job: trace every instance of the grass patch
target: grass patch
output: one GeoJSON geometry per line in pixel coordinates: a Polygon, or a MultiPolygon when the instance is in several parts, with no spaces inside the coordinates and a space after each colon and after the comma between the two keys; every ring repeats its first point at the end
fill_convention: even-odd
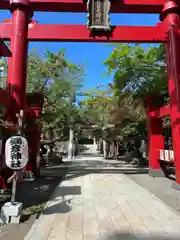
{"type": "Polygon", "coordinates": [[[37,205],[35,205],[31,206],[23,210],[23,215],[27,216],[25,215],[31,215],[41,213],[44,209],[46,203],[45,202],[37,205]]]}

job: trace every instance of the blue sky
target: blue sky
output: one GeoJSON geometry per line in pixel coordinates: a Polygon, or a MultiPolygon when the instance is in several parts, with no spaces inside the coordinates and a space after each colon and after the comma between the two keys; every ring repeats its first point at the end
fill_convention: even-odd
{"type": "MultiPolygon", "coordinates": [[[[108,46],[103,43],[66,43],[68,42],[60,43],[45,43],[31,43],[28,48],[36,47],[41,55],[47,49],[55,52],[62,48],[66,48],[68,59],[74,63],[85,64],[86,62],[87,70],[87,75],[84,82],[84,88],[94,88],[98,84],[103,85],[108,83],[112,81],[112,76],[107,76],[105,73],[107,68],[103,64],[104,60],[106,60],[112,51],[113,47],[108,46]]],[[[53,13],[35,12],[34,17],[39,23],[55,24],[86,24],[86,14],[78,13],[53,13]]],[[[129,14],[111,14],[111,25],[141,25],[148,26],[155,25],[159,20],[158,15],[151,15],[129,14]]],[[[11,14],[7,11],[0,11],[0,22],[5,18],[11,18],[11,14]]],[[[147,44],[142,46],[147,47],[147,44]]]]}

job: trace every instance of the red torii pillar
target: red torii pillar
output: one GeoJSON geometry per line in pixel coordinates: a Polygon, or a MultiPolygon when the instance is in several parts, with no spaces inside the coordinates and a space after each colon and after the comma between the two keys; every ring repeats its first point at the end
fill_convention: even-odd
{"type": "Polygon", "coordinates": [[[149,170],[149,175],[153,177],[162,177],[164,176],[164,172],[162,170],[157,158],[157,149],[164,149],[164,141],[163,128],[163,124],[162,119],[157,116],[153,116],[152,117],[151,112],[156,111],[159,107],[157,104],[161,101],[160,97],[149,97],[145,99],[146,117],[147,126],[148,140],[148,150],[149,170]],[[155,101],[156,103],[156,107],[154,103],[155,101]]]}
{"type": "MultiPolygon", "coordinates": [[[[30,4],[29,0],[10,0],[10,7],[12,14],[12,24],[11,33],[10,46],[12,53],[12,57],[9,58],[8,63],[7,89],[9,93],[9,95],[13,97],[14,101],[10,100],[6,109],[5,118],[7,121],[16,122],[16,118],[15,114],[21,110],[26,110],[26,88],[27,68],[28,46],[28,26],[30,17],[32,17],[32,12],[30,8],[30,4]]],[[[39,152],[40,136],[39,129],[36,123],[35,135],[30,134],[31,129],[28,129],[29,132],[28,137],[29,149],[33,150],[33,154],[29,151],[29,157],[34,173],[36,170],[36,156],[39,152]]],[[[35,117],[29,116],[33,118],[35,117]]]]}
{"type": "MultiPolygon", "coordinates": [[[[12,26],[11,33],[10,48],[13,56],[8,59],[8,68],[7,85],[7,89],[10,95],[12,95],[15,100],[16,104],[16,108],[15,112],[19,112],[20,109],[24,110],[25,104],[26,83],[27,69],[28,44],[28,38],[27,40],[28,32],[28,27],[29,17],[32,16],[32,12],[29,11],[30,7],[29,4],[29,0],[10,0],[10,7],[12,14],[12,26]]],[[[10,118],[8,112],[13,111],[6,109],[6,118],[10,118]]],[[[9,108],[11,108],[11,103],[9,103],[9,108]]],[[[12,119],[6,119],[11,120],[12,119]]]]}
{"type": "MultiPolygon", "coordinates": [[[[5,106],[5,113],[4,117],[5,121],[13,123],[17,123],[16,113],[18,113],[21,109],[24,110],[25,104],[26,77],[27,59],[28,42],[27,38],[28,34],[29,8],[29,0],[10,0],[10,7],[12,14],[12,21],[10,37],[10,48],[12,55],[8,60],[8,65],[7,88],[7,92],[9,96],[7,104],[5,106]]],[[[10,170],[5,168],[5,175],[9,175],[10,170]]],[[[11,129],[9,131],[15,132],[11,129]]]]}
{"type": "MultiPolygon", "coordinates": [[[[32,170],[36,177],[40,176],[40,141],[41,129],[41,125],[38,119],[39,117],[39,113],[41,112],[43,105],[44,99],[44,95],[40,93],[29,93],[31,94],[27,94],[26,98],[28,109],[30,109],[32,114],[29,117],[31,121],[31,123],[28,129],[27,135],[29,146],[29,163],[32,167],[32,170]]],[[[28,116],[27,119],[28,121],[28,116]]]]}
{"type": "Polygon", "coordinates": [[[168,76],[168,88],[170,100],[170,111],[171,123],[174,155],[176,171],[176,184],[173,184],[175,188],[180,188],[180,6],[175,3],[175,1],[166,1],[164,8],[161,15],[161,19],[167,24],[168,30],[168,35],[167,54],[168,76]]]}

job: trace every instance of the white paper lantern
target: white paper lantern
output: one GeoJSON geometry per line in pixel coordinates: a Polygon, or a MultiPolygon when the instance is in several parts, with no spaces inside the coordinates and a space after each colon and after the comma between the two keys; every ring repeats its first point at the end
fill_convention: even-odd
{"type": "Polygon", "coordinates": [[[24,168],[28,162],[28,144],[27,139],[21,136],[13,136],[6,141],[5,148],[5,160],[7,167],[8,167],[14,170],[20,170],[24,168]]]}

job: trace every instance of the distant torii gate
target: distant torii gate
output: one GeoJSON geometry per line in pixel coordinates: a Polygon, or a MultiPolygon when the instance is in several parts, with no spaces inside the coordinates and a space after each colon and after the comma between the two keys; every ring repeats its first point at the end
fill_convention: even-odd
{"type": "MultiPolygon", "coordinates": [[[[168,72],[168,79],[170,103],[169,109],[171,120],[173,142],[176,170],[176,181],[178,187],[180,183],[180,65],[180,19],[179,15],[180,11],[180,5],[174,1],[168,0],[120,0],[112,1],[111,12],[116,13],[148,13],[146,14],[156,13],[160,14],[160,19],[163,23],[159,23],[155,26],[116,26],[112,27],[112,31],[105,35],[99,34],[92,34],[85,25],[68,25],[46,24],[39,24],[35,21],[31,21],[32,11],[63,12],[86,12],[86,3],[80,0],[11,0],[10,3],[6,0],[1,0],[0,5],[0,9],[10,9],[12,12],[12,20],[6,21],[0,25],[0,34],[2,40],[11,40],[11,46],[12,56],[9,60],[7,85],[11,87],[11,92],[14,97],[19,108],[24,108],[25,104],[25,95],[27,59],[27,51],[28,41],[48,41],[53,42],[57,41],[80,42],[107,42],[150,43],[165,43],[167,46],[168,72]]],[[[154,151],[160,147],[164,147],[164,141],[162,137],[162,124],[155,115],[150,119],[149,132],[149,153],[150,171],[152,175],[157,175],[160,171],[160,167],[155,156],[154,151]]]]}

